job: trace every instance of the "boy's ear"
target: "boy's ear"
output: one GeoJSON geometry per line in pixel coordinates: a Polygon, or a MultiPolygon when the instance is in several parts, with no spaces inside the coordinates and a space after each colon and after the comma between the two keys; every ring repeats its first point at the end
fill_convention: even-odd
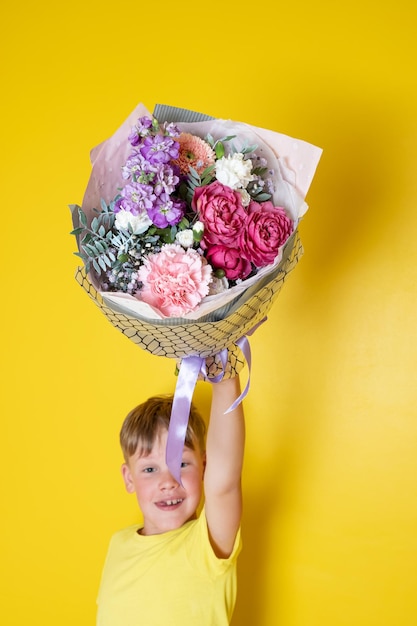
{"type": "Polygon", "coordinates": [[[131,472],[129,467],[127,463],[124,463],[121,468],[121,470],[126,489],[129,493],[134,493],[135,491],[131,472]]]}

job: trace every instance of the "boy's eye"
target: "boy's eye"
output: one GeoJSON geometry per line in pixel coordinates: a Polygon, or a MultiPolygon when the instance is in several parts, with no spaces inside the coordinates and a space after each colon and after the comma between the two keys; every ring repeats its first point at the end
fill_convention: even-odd
{"type": "Polygon", "coordinates": [[[151,473],[155,471],[155,468],[151,467],[148,467],[144,468],[143,472],[146,473],[151,473]]]}
{"type": "Polygon", "coordinates": [[[188,462],[184,461],[181,463],[181,468],[184,468],[188,466],[189,464],[188,462]]]}

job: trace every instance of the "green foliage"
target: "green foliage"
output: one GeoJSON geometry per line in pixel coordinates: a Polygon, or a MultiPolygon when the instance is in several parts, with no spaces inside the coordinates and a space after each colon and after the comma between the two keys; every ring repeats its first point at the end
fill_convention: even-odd
{"type": "Polygon", "coordinates": [[[191,205],[194,193],[196,187],[205,186],[211,183],[215,178],[214,174],[215,166],[214,164],[205,169],[200,175],[195,169],[190,167],[189,173],[188,173],[186,186],[184,199],[186,200],[188,205],[191,205]]]}
{"type": "Polygon", "coordinates": [[[79,239],[79,252],[75,254],[81,258],[85,265],[87,272],[94,268],[98,275],[110,268],[117,260],[116,253],[115,238],[112,229],[115,221],[115,217],[112,211],[113,203],[108,206],[104,201],[101,202],[102,212],[94,211],[98,214],[91,220],[90,226],[88,223],[87,217],[82,208],[78,206],[78,221],[80,226],[76,228],[70,233],[79,239]]]}
{"type": "Polygon", "coordinates": [[[225,148],[224,143],[230,141],[236,137],[235,135],[231,135],[223,137],[215,141],[211,134],[206,134],[205,141],[211,146],[215,153],[217,159],[223,158],[226,152],[225,148]]]}

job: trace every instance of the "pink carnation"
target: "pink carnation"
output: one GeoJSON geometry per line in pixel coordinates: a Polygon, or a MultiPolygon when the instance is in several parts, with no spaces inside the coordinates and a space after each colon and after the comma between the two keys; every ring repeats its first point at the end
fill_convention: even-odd
{"type": "Polygon", "coordinates": [[[293,231],[293,223],[290,218],[286,215],[285,209],[281,207],[275,207],[270,201],[260,204],[256,202],[252,201],[248,208],[249,215],[247,221],[246,228],[242,231],[239,242],[243,255],[247,258],[258,268],[263,267],[272,263],[278,254],[280,248],[285,242],[293,231]]]}
{"type": "Polygon", "coordinates": [[[202,247],[209,247],[210,244],[217,244],[236,247],[236,243],[247,219],[247,214],[243,207],[240,193],[216,181],[208,185],[196,188],[193,196],[192,207],[197,214],[204,225],[204,233],[202,247]]]}
{"type": "Polygon", "coordinates": [[[138,295],[141,300],[156,308],[167,317],[180,317],[196,309],[203,297],[208,294],[212,270],[203,257],[192,249],[184,250],[181,246],[174,244],[164,245],[159,253],[151,254],[144,259],[144,264],[139,268],[138,279],[144,284],[138,295]]]}

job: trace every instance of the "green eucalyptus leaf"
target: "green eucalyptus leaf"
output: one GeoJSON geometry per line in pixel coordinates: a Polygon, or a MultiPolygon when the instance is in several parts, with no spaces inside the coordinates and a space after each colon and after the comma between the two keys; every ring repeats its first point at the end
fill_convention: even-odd
{"type": "Polygon", "coordinates": [[[181,230],[188,229],[190,225],[190,223],[187,217],[185,215],[181,220],[178,225],[178,228],[181,230]]]}
{"type": "Polygon", "coordinates": [[[92,259],[92,264],[94,268],[100,277],[101,273],[101,269],[99,265],[96,260],[97,259],[92,259]]]}
{"type": "Polygon", "coordinates": [[[266,167],[257,167],[252,170],[252,174],[262,177],[263,176],[268,172],[268,168],[266,167]]]}
{"type": "Polygon", "coordinates": [[[247,154],[251,152],[254,152],[258,147],[257,143],[252,145],[248,145],[242,146],[241,150],[239,151],[243,154],[247,154]]]}
{"type": "Polygon", "coordinates": [[[76,228],[70,232],[70,235],[74,235],[77,236],[81,234],[84,230],[83,226],[78,228],[76,228]]]}
{"type": "Polygon", "coordinates": [[[204,169],[201,175],[201,177],[205,177],[212,174],[215,169],[215,164],[213,164],[204,169]]]}
{"type": "Polygon", "coordinates": [[[97,217],[94,217],[91,223],[91,228],[94,233],[97,233],[99,226],[99,222],[97,217]]]}
{"type": "Polygon", "coordinates": [[[101,253],[105,253],[107,249],[107,245],[105,245],[101,242],[100,241],[96,241],[95,246],[97,250],[101,253]]]}
{"type": "Polygon", "coordinates": [[[217,142],[214,149],[217,159],[221,159],[224,155],[225,154],[225,150],[224,146],[222,142],[217,142]]]}
{"type": "Polygon", "coordinates": [[[114,215],[112,214],[104,214],[103,217],[103,224],[107,229],[108,230],[113,227],[115,219],[114,215]]]}
{"type": "Polygon", "coordinates": [[[87,226],[87,219],[85,213],[83,212],[81,208],[80,208],[78,212],[79,212],[79,221],[84,228],[88,227],[87,226]]]}
{"type": "Polygon", "coordinates": [[[270,194],[263,192],[260,193],[253,197],[258,202],[264,202],[270,200],[272,196],[270,194]]]}
{"type": "Polygon", "coordinates": [[[82,243],[84,244],[88,243],[93,240],[93,237],[91,233],[87,231],[85,234],[82,239],[82,243]]]}
{"type": "Polygon", "coordinates": [[[207,177],[202,178],[201,182],[201,186],[205,186],[209,184],[213,180],[213,176],[211,175],[205,176],[207,177]]]}
{"type": "Polygon", "coordinates": [[[194,168],[190,167],[189,170],[189,177],[197,181],[200,181],[200,176],[198,173],[194,168]]]}
{"type": "Polygon", "coordinates": [[[98,255],[98,253],[95,247],[91,244],[87,244],[82,246],[88,256],[93,257],[99,256],[98,255]]]}

